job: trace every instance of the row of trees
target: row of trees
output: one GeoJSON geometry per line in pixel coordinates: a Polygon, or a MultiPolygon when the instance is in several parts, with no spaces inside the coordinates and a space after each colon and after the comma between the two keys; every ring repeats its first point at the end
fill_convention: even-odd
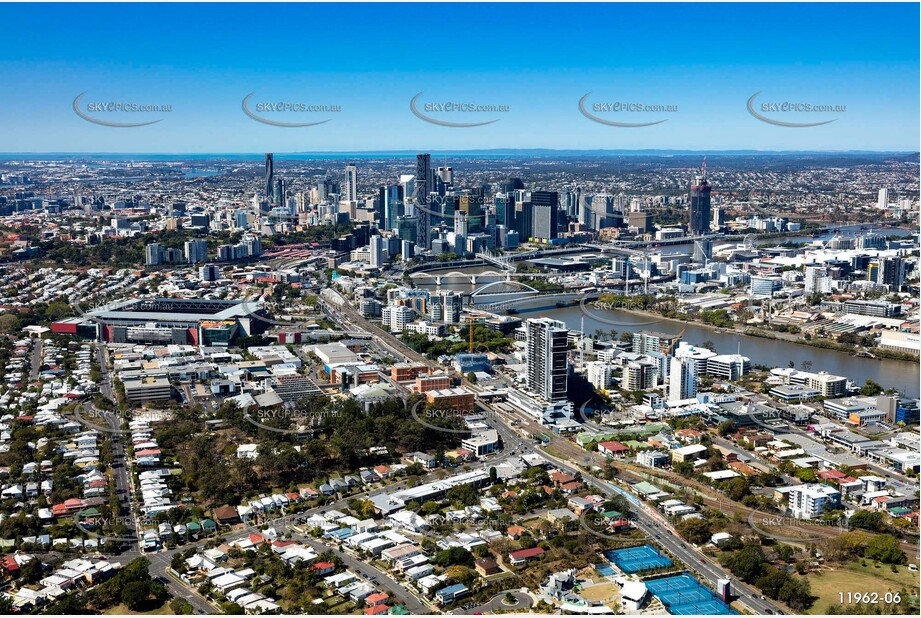
{"type": "Polygon", "coordinates": [[[811,593],[808,579],[792,575],[785,566],[778,568],[767,561],[761,546],[749,543],[743,545],[741,549],[726,554],[723,564],[737,577],[747,583],[755,585],[769,598],[781,601],[796,611],[802,611],[811,607],[815,600],[811,593]]]}

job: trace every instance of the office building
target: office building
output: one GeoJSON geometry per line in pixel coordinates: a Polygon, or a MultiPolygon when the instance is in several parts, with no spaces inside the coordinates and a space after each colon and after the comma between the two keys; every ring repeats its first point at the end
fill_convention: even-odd
{"type": "Polygon", "coordinates": [[[706,178],[706,169],[704,167],[691,186],[689,201],[689,234],[694,235],[699,235],[707,233],[710,229],[711,211],[711,186],[706,178]]]}
{"type": "Polygon", "coordinates": [[[357,202],[358,198],[358,189],[357,166],[354,164],[348,164],[345,169],[345,178],[343,199],[350,202],[357,202]]]}
{"type": "Polygon", "coordinates": [[[529,389],[548,402],[562,401],[566,399],[568,372],[567,348],[568,344],[568,330],[563,322],[546,318],[538,318],[525,321],[527,360],[527,385],[529,389]]]}
{"type": "Polygon", "coordinates": [[[265,175],[264,196],[266,201],[270,201],[273,195],[274,179],[274,162],[272,153],[265,153],[265,170],[264,177],[265,175]]]}
{"type": "Polygon", "coordinates": [[[431,174],[431,158],[429,154],[418,154],[416,160],[416,172],[414,182],[414,192],[415,198],[414,202],[420,212],[418,221],[419,229],[417,244],[421,245],[425,250],[431,247],[431,232],[430,193],[432,189],[431,174]]]}
{"type": "Polygon", "coordinates": [[[207,264],[199,267],[199,278],[205,282],[212,282],[218,280],[220,277],[220,270],[218,266],[214,264],[207,264]]]}
{"type": "Polygon", "coordinates": [[[379,235],[376,234],[371,237],[369,242],[370,252],[370,258],[369,262],[371,267],[376,268],[380,268],[384,265],[383,238],[379,235]]]}
{"type": "Polygon", "coordinates": [[[161,264],[161,246],[157,243],[150,243],[145,246],[145,262],[146,266],[156,266],[161,264]]]}

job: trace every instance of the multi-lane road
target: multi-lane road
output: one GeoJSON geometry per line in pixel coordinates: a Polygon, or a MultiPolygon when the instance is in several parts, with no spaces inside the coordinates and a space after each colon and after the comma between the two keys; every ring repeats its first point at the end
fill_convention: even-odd
{"type": "MultiPolygon", "coordinates": [[[[733,579],[731,575],[705,557],[692,545],[677,535],[665,519],[655,511],[642,506],[637,508],[635,525],[651,539],[653,539],[692,570],[708,580],[714,589],[719,579],[732,579],[736,597],[757,614],[779,614],[783,611],[770,601],[763,598],[751,588],[733,579]]],[[[573,474],[580,471],[584,480],[609,497],[619,493],[608,483],[578,469],[572,461],[558,459],[543,449],[538,449],[531,441],[523,437],[502,419],[502,413],[485,403],[477,403],[481,408],[487,411],[487,423],[499,433],[506,451],[521,454],[528,452],[540,455],[562,470],[573,474]]],[[[346,314],[351,319],[349,326],[357,324],[373,332],[382,344],[414,360],[435,366],[431,361],[409,349],[391,334],[365,320],[346,302],[338,311],[332,310],[332,317],[341,319],[341,314],[346,314]]],[[[467,384],[473,391],[478,390],[475,385],[467,384]]]]}

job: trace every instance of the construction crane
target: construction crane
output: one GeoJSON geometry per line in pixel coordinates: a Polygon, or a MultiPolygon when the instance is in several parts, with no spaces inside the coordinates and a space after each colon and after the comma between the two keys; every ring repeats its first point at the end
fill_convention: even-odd
{"type": "Polygon", "coordinates": [[[670,355],[673,349],[678,342],[686,331],[687,329],[685,326],[680,332],[672,341],[672,342],[668,347],[665,352],[665,356],[670,355]]]}

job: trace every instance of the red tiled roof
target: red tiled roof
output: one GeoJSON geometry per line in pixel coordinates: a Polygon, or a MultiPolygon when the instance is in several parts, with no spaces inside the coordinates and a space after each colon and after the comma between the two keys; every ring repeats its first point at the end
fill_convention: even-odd
{"type": "Polygon", "coordinates": [[[384,614],[388,612],[390,608],[387,605],[381,604],[370,607],[364,608],[364,615],[375,615],[384,614]]]}

